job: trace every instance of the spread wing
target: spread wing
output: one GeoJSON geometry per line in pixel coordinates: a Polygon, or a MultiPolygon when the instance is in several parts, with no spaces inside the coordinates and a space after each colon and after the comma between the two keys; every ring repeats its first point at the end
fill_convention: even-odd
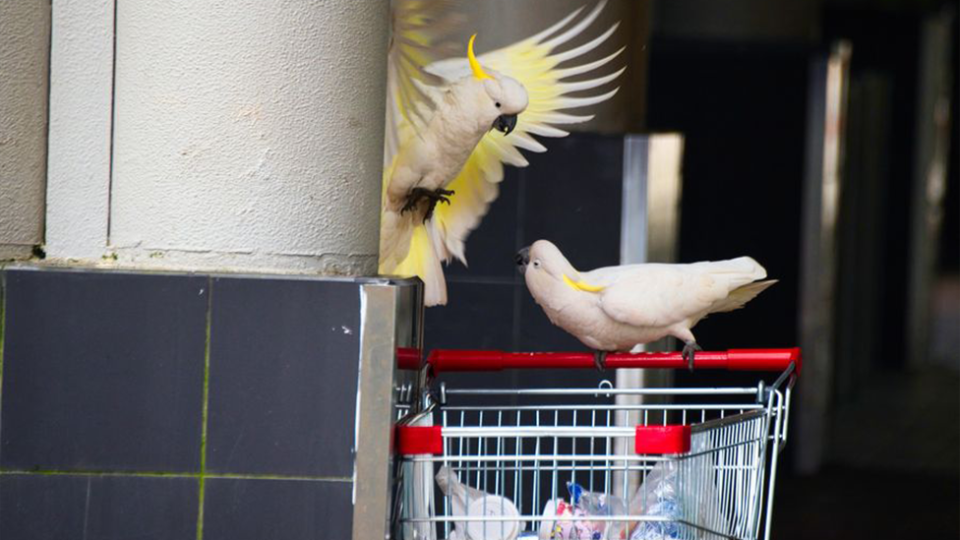
{"type": "MultiPolygon", "coordinates": [[[[576,60],[604,43],[616,29],[614,25],[585,44],[557,53],[558,48],[584,33],[595,21],[605,5],[605,0],[581,18],[582,7],[544,31],[506,47],[478,56],[480,64],[516,79],[528,90],[529,106],[519,117],[514,131],[508,135],[493,131],[484,136],[460,173],[447,188],[456,191],[449,205],[439,205],[428,225],[435,228],[432,236],[440,241],[436,247],[441,258],[448,262],[453,256],[465,263],[465,241],[470,232],[476,228],[498,194],[498,184],[503,178],[503,164],[521,167],[529,165],[519,150],[546,152],[545,148],[533,136],[560,137],[568,135],[560,126],[585,122],[594,117],[590,115],[574,115],[563,111],[582,108],[605,101],[614,95],[617,89],[602,92],[597,89],[613,81],[623,72],[623,68],[588,80],[564,82],[571,77],[588,73],[595,73],[614,59],[623,49],[597,61],[577,64],[576,60]]],[[[471,73],[467,59],[457,58],[433,63],[425,70],[447,81],[455,81],[471,73]]]]}
{"type": "Polygon", "coordinates": [[[448,57],[459,52],[459,46],[446,38],[459,24],[459,15],[451,9],[454,3],[450,0],[394,0],[392,4],[392,24],[388,55],[386,116],[384,165],[389,166],[405,137],[413,135],[418,126],[424,125],[433,108],[433,102],[425,89],[442,83],[441,79],[424,71],[426,66],[440,59],[448,57]]]}

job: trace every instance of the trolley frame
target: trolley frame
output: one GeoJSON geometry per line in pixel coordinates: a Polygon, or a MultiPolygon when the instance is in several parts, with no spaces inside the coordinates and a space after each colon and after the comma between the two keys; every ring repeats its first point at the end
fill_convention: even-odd
{"type": "MultiPolygon", "coordinates": [[[[748,387],[616,389],[606,380],[597,388],[462,389],[430,384],[441,372],[530,368],[593,369],[593,356],[585,353],[506,353],[498,351],[433,351],[421,367],[421,390],[403,389],[411,407],[398,423],[395,440],[398,460],[393,535],[404,540],[450,538],[453,530],[480,526],[484,537],[502,538],[505,526],[518,522],[529,537],[536,538],[541,527],[566,522],[605,523],[606,535],[618,527],[627,533],[642,526],[662,530],[663,538],[731,538],[742,540],[770,537],[778,455],[786,442],[791,393],[801,366],[800,349],[744,349],[696,354],[695,368],[781,371],[775,382],[748,387]],[[567,481],[622,502],[622,511],[602,515],[545,517],[540,514],[546,502],[568,497],[567,481]],[[453,500],[434,491],[434,473],[447,470],[451,480],[497,497],[501,508],[488,508],[483,501],[483,516],[455,512],[453,500]],[[634,504],[638,499],[653,500],[649,494],[658,485],[671,487],[677,511],[667,515],[649,513],[634,504]],[[649,400],[638,404],[616,404],[618,395],[637,395],[649,400]],[[671,482],[647,486],[646,479],[671,475],[671,482]],[[516,507],[517,515],[504,516],[504,498],[516,507]]],[[[609,354],[607,368],[686,368],[686,363],[678,353],[609,354]]],[[[412,356],[408,351],[400,360],[413,368],[412,356]]]]}

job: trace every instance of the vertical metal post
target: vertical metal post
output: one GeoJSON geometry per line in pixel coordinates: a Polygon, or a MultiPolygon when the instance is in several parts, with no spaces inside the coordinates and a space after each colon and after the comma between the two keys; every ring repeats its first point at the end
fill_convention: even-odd
{"type": "MultiPolygon", "coordinates": [[[[678,241],[681,192],[681,170],[683,139],[679,134],[657,134],[653,135],[626,135],[624,142],[620,264],[637,264],[649,262],[673,262],[676,258],[678,241]]],[[[633,388],[668,385],[672,377],[669,371],[658,372],[639,369],[623,369],[616,372],[617,388],[633,388]]],[[[641,424],[639,412],[617,412],[616,425],[627,426],[641,424]]],[[[621,405],[636,405],[643,402],[644,397],[637,395],[617,395],[617,403],[621,405]]],[[[665,350],[668,345],[668,340],[663,340],[634,350],[665,350]]],[[[632,451],[624,440],[618,439],[616,453],[621,456],[632,451]]],[[[631,493],[639,482],[638,473],[631,473],[628,485],[631,493]]],[[[623,479],[618,476],[615,480],[616,485],[623,485],[623,479]]]]}
{"type": "Polygon", "coordinates": [[[796,462],[799,471],[811,473],[819,468],[822,457],[826,426],[826,414],[832,389],[834,365],[833,313],[836,266],[837,219],[842,181],[849,63],[852,50],[848,43],[836,43],[829,56],[814,60],[810,68],[810,75],[807,156],[803,199],[802,252],[799,335],[805,358],[805,389],[801,394],[800,423],[803,434],[796,462]]]}
{"type": "Polygon", "coordinates": [[[354,493],[353,540],[389,539],[394,467],[391,444],[394,421],[397,417],[397,402],[399,383],[402,378],[412,379],[411,373],[401,374],[397,368],[396,352],[398,347],[419,347],[420,315],[422,311],[420,288],[411,280],[392,282],[377,280],[364,285],[361,290],[361,328],[355,441],[356,449],[354,480],[354,493]]]}
{"type": "Polygon", "coordinates": [[[951,25],[956,13],[955,6],[945,6],[940,12],[926,17],[921,25],[918,97],[914,160],[914,174],[910,204],[910,232],[908,265],[907,344],[907,364],[916,368],[929,358],[929,332],[932,310],[932,291],[935,284],[938,242],[943,212],[942,205],[946,190],[950,139],[950,107],[952,74],[950,65],[951,25]]]}

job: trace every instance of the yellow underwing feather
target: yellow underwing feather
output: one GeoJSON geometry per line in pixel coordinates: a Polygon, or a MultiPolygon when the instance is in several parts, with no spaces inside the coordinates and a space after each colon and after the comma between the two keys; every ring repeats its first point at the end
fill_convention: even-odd
{"type": "MultiPolygon", "coordinates": [[[[601,2],[584,16],[580,8],[546,30],[512,45],[477,56],[483,67],[515,78],[526,88],[529,99],[528,107],[519,117],[514,131],[508,136],[493,130],[483,138],[456,179],[447,188],[457,192],[451,198],[451,204],[437,206],[433,217],[437,232],[438,252],[443,260],[449,261],[451,257],[466,263],[464,243],[469,233],[477,227],[498,193],[497,184],[503,179],[503,164],[524,168],[528,163],[520,151],[543,152],[547,150],[534,136],[563,137],[569,134],[558,126],[589,121],[593,115],[574,115],[562,111],[590,106],[611,98],[618,89],[596,90],[610,84],[623,73],[623,68],[604,73],[597,72],[614,61],[623,49],[601,59],[578,65],[574,62],[609,39],[617,28],[615,24],[584,44],[559,52],[557,48],[584,34],[599,15],[605,4],[601,2]],[[599,74],[584,81],[568,82],[565,78],[595,72],[599,74]],[[557,66],[565,62],[563,69],[557,66]]],[[[469,62],[461,57],[432,63],[425,70],[451,83],[471,74],[469,62]]]]}
{"type": "MultiPolygon", "coordinates": [[[[417,224],[408,245],[399,245],[380,265],[381,274],[416,275],[424,279],[427,305],[446,303],[446,290],[440,262],[455,258],[466,264],[465,242],[498,195],[505,164],[523,168],[529,164],[520,150],[540,153],[547,150],[534,136],[563,137],[569,134],[559,126],[590,121],[594,116],[561,112],[590,106],[612,97],[617,90],[597,91],[619,77],[624,69],[599,73],[620,55],[623,48],[599,60],[576,64],[577,60],[609,39],[616,29],[616,24],[579,46],[566,47],[567,43],[584,34],[596,20],[605,5],[604,0],[587,13],[581,8],[539,33],[503,48],[477,56],[475,64],[486,77],[497,72],[513,77],[525,87],[529,100],[528,108],[519,116],[514,131],[507,136],[495,131],[487,134],[476,147],[460,173],[446,188],[455,191],[449,205],[441,204],[436,207],[432,219],[425,224],[417,224]],[[597,76],[581,81],[566,81],[571,77],[596,72],[597,76]]],[[[403,141],[415,136],[432,114],[434,101],[446,85],[477,72],[455,44],[442,41],[456,23],[456,15],[449,13],[449,0],[394,0],[393,30],[388,61],[388,83],[384,186],[389,180],[393,159],[403,141]]]]}
{"type": "Polygon", "coordinates": [[[410,242],[408,256],[393,270],[392,274],[403,276],[419,276],[424,283],[424,302],[428,305],[444,305],[447,301],[447,295],[442,266],[434,250],[433,243],[424,225],[415,228],[410,242]]]}
{"type": "Polygon", "coordinates": [[[387,113],[386,117],[384,165],[389,164],[404,139],[401,133],[405,127],[411,127],[415,133],[427,120],[427,115],[433,107],[432,98],[423,90],[424,85],[433,86],[441,85],[443,81],[424,71],[426,65],[458,53],[459,45],[446,38],[459,26],[459,15],[451,10],[454,3],[450,0],[393,0],[392,5],[392,25],[388,51],[387,86],[387,113]]]}

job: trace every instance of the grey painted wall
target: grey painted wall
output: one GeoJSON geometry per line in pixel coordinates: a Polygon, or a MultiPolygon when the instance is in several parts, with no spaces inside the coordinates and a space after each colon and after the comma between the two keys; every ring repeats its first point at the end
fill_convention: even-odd
{"type": "Polygon", "coordinates": [[[47,87],[50,3],[42,1],[0,2],[0,259],[29,257],[33,246],[42,243],[43,229],[47,126],[47,87]]]}

